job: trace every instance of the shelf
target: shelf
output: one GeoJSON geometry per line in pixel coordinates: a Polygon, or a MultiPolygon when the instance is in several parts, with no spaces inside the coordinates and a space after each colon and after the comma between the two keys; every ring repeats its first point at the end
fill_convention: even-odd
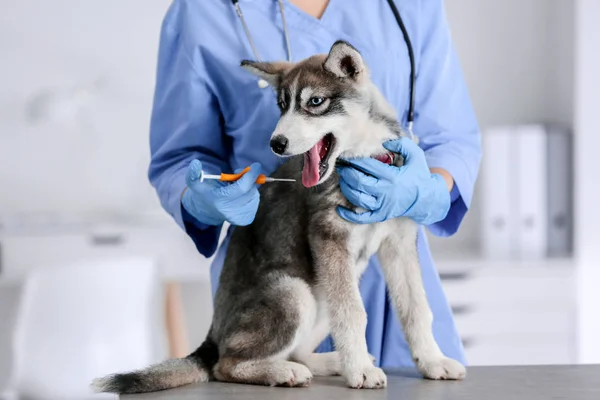
{"type": "Polygon", "coordinates": [[[440,273],[464,272],[486,270],[503,270],[517,269],[523,271],[542,268],[557,269],[575,269],[576,262],[574,258],[550,258],[535,260],[513,260],[487,259],[472,253],[466,253],[461,255],[442,253],[434,253],[433,255],[435,264],[437,269],[440,273]]]}

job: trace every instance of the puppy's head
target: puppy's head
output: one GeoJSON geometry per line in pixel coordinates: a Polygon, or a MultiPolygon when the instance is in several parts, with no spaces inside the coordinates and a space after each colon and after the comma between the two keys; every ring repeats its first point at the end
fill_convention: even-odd
{"type": "Polygon", "coordinates": [[[360,129],[369,118],[368,85],[369,81],[368,70],[361,55],[353,46],[343,41],[337,41],[331,48],[329,54],[312,56],[297,63],[281,62],[261,62],[243,61],[241,65],[247,70],[267,81],[276,91],[281,116],[271,138],[270,144],[273,152],[282,157],[304,154],[304,165],[302,179],[304,186],[311,187],[321,183],[331,176],[336,160],[342,155],[369,156],[373,147],[367,133],[360,129]]]}

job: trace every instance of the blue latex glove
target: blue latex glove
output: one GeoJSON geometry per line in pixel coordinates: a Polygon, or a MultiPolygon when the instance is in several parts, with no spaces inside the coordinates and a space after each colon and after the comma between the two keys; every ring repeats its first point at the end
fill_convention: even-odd
{"type": "Polygon", "coordinates": [[[366,174],[352,167],[338,167],[341,191],[352,204],[368,211],[357,213],[340,206],[337,210],[339,215],[346,220],[357,223],[371,223],[384,221],[389,219],[403,216],[412,218],[417,223],[427,225],[442,221],[446,216],[450,207],[450,197],[445,180],[441,175],[431,173],[427,164],[424,152],[418,145],[408,138],[403,137],[384,143],[384,147],[392,152],[400,154],[405,158],[404,166],[399,167],[388,165],[372,158],[348,160],[351,165],[367,173],[366,174]]]}
{"type": "MultiPolygon", "coordinates": [[[[253,163],[250,170],[234,183],[229,183],[206,179],[203,183],[199,180],[202,169],[202,163],[198,160],[193,160],[189,165],[186,178],[187,188],[182,198],[182,204],[186,211],[201,223],[208,225],[220,225],[226,221],[233,225],[243,226],[252,223],[258,210],[259,200],[258,186],[255,182],[263,167],[258,163],[253,163]]],[[[235,170],[236,174],[242,170],[235,170]]]]}

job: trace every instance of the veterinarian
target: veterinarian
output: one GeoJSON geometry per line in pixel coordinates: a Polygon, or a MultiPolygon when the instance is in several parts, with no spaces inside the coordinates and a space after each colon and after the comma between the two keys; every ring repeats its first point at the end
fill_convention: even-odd
{"type": "MultiPolygon", "coordinates": [[[[387,0],[241,0],[237,5],[243,12],[242,19],[231,0],[174,0],[165,16],[161,31],[155,93],[150,130],[151,158],[149,177],[165,209],[194,242],[199,252],[208,258],[216,253],[211,269],[213,296],[217,286],[230,231],[220,247],[218,243],[223,224],[246,225],[253,221],[260,199],[257,185],[252,184],[259,173],[270,174],[282,161],[270,149],[269,140],[279,117],[274,90],[239,67],[241,59],[288,60],[297,61],[318,53],[326,53],[338,38],[350,42],[360,51],[371,71],[372,79],[406,123],[410,106],[411,66],[407,42],[387,0]],[[187,188],[186,177],[192,160],[198,160],[207,173],[229,172],[251,165],[252,170],[226,190],[213,190],[212,182],[187,188]]],[[[425,229],[438,236],[450,236],[457,231],[470,205],[481,156],[480,134],[450,34],[442,0],[396,0],[395,4],[402,18],[413,50],[415,67],[414,132],[420,139],[419,147],[404,138],[386,144],[389,149],[406,156],[407,164],[401,168],[359,159],[355,165],[368,165],[381,183],[369,184],[356,173],[341,173],[341,187],[349,201],[368,210],[364,215],[340,210],[340,217],[360,224],[407,216],[421,224],[418,246],[425,288],[434,316],[433,331],[440,348],[448,356],[466,364],[464,351],[425,236],[425,229]]],[[[386,287],[376,256],[365,270],[360,287],[368,317],[366,336],[369,350],[381,367],[413,366],[411,356],[393,307],[386,295],[386,287]]],[[[328,337],[316,351],[332,351],[332,341],[328,337]]]]}

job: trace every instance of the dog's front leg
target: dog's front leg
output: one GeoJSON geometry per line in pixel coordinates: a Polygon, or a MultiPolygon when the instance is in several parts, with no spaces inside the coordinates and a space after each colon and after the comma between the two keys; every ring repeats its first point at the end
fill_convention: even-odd
{"type": "Polygon", "coordinates": [[[311,243],[314,252],[316,271],[320,289],[325,293],[331,325],[331,333],[335,343],[336,349],[339,353],[342,370],[342,374],[351,388],[382,388],[386,386],[386,375],[381,369],[374,366],[367,348],[365,337],[367,318],[358,287],[358,280],[354,268],[354,264],[345,245],[346,241],[320,235],[311,243]]]}
{"type": "Polygon", "coordinates": [[[409,220],[400,220],[397,229],[393,229],[393,233],[382,242],[379,252],[379,256],[389,292],[403,326],[406,339],[411,351],[414,362],[421,373],[426,377],[432,379],[463,379],[466,373],[465,369],[460,363],[444,356],[434,338],[432,328],[432,315],[423,285],[416,244],[418,226],[409,220]]]}

